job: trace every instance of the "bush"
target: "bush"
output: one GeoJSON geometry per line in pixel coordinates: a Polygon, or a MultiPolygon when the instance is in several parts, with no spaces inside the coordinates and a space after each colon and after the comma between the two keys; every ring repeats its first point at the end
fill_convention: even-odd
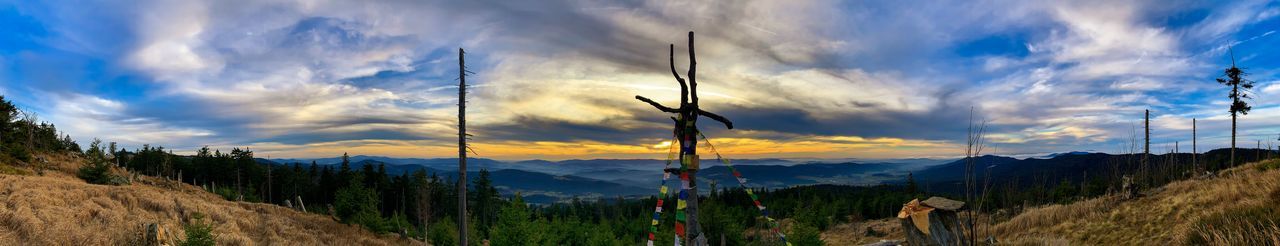
{"type": "Polygon", "coordinates": [[[212,225],[203,222],[204,214],[196,213],[192,215],[192,222],[183,225],[185,232],[185,240],[180,241],[177,245],[184,246],[211,246],[216,245],[216,235],[214,234],[212,225]]]}
{"type": "Polygon", "coordinates": [[[1278,160],[1272,159],[1274,160],[1269,160],[1263,162],[1257,166],[1256,166],[1259,171],[1265,171],[1280,168],[1280,160],[1278,160]]]}
{"type": "Polygon", "coordinates": [[[427,236],[430,243],[437,246],[453,246],[457,245],[458,241],[457,237],[458,231],[456,227],[453,223],[455,219],[447,217],[438,221],[431,225],[427,236]]]}
{"type": "Polygon", "coordinates": [[[806,225],[815,226],[819,230],[825,230],[830,224],[830,220],[827,215],[828,213],[824,212],[820,207],[815,205],[797,209],[794,219],[799,223],[808,224],[806,225]]]}
{"type": "Polygon", "coordinates": [[[378,209],[379,197],[376,191],[365,187],[358,180],[349,185],[336,191],[335,195],[334,208],[338,218],[344,223],[351,224],[359,224],[374,232],[380,233],[386,230],[378,209]]]}
{"type": "Polygon", "coordinates": [[[96,184],[119,185],[128,184],[129,182],[126,178],[111,174],[111,166],[106,157],[106,151],[102,148],[100,139],[94,139],[89,148],[84,154],[86,161],[85,165],[80,168],[77,173],[77,177],[82,179],[89,183],[96,184]]]}
{"type": "Polygon", "coordinates": [[[7,151],[6,155],[15,159],[22,162],[31,162],[31,156],[25,147],[23,147],[16,145],[8,145],[7,151]]]}
{"type": "Polygon", "coordinates": [[[815,227],[802,223],[795,223],[791,228],[790,232],[785,236],[792,245],[801,246],[821,246],[826,244],[820,239],[820,232],[815,227]]]}
{"type": "MultiPolygon", "coordinates": [[[[530,214],[522,199],[517,193],[517,197],[508,205],[501,209],[496,223],[491,234],[491,243],[495,245],[519,245],[525,242],[538,242],[542,240],[539,228],[531,223],[530,214]]],[[[588,242],[588,245],[600,245],[600,244],[588,242]]]]}
{"type": "Polygon", "coordinates": [[[95,184],[116,185],[122,185],[129,184],[128,179],[117,175],[111,174],[110,169],[110,165],[106,163],[95,163],[97,164],[90,163],[80,168],[77,173],[77,177],[82,179],[89,183],[95,184]]]}

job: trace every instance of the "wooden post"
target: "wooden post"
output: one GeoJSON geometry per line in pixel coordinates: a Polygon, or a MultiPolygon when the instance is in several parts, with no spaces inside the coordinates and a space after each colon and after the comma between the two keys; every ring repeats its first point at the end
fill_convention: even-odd
{"type": "Polygon", "coordinates": [[[1198,155],[1199,155],[1197,147],[1196,120],[1197,119],[1193,118],[1193,134],[1192,138],[1193,142],[1192,160],[1193,166],[1193,172],[1199,172],[1198,155]]]}
{"type": "Polygon", "coordinates": [[[459,245],[464,246],[468,246],[467,229],[467,199],[466,158],[466,150],[465,105],[466,86],[465,79],[466,71],[464,57],[465,51],[459,47],[459,68],[458,119],[459,123],[458,132],[459,164],[459,178],[457,183],[459,212],[458,221],[459,241],[459,245]]]}
{"type": "MultiPolygon", "coordinates": [[[[649,104],[663,112],[676,114],[674,127],[680,149],[680,159],[681,167],[676,170],[665,170],[678,174],[683,182],[687,182],[687,189],[681,189],[679,197],[685,197],[687,201],[686,207],[684,232],[677,232],[677,234],[685,234],[683,240],[687,240],[689,245],[705,246],[708,240],[702,235],[698,217],[698,199],[697,174],[699,167],[699,159],[697,153],[697,139],[699,134],[695,124],[699,116],[704,116],[725,124],[727,128],[732,129],[732,124],[728,119],[716,114],[699,109],[696,87],[696,60],[694,46],[694,33],[689,31],[688,36],[690,66],[687,75],[689,79],[687,85],[685,80],[681,78],[674,65],[674,44],[670,45],[669,55],[671,72],[681,87],[680,106],[676,108],[664,106],[647,98],[637,95],[636,99],[649,104]]],[[[682,211],[677,210],[677,219],[682,211]]],[[[677,226],[681,226],[681,221],[677,220],[677,226]]]]}
{"type": "Polygon", "coordinates": [[[1144,151],[1143,155],[1141,159],[1142,163],[1143,177],[1143,182],[1147,182],[1146,185],[1151,185],[1152,183],[1151,171],[1149,166],[1150,146],[1150,126],[1149,121],[1150,115],[1149,110],[1145,110],[1144,121],[1144,130],[1145,134],[1144,141],[1144,151]]]}
{"type": "Polygon", "coordinates": [[[300,208],[303,213],[307,212],[305,205],[303,202],[302,198],[300,196],[296,196],[296,200],[299,208],[300,208]]]}
{"type": "MultiPolygon", "coordinates": [[[[273,197],[272,180],[272,170],[273,168],[270,163],[266,163],[267,169],[267,176],[268,180],[267,185],[267,202],[270,203],[274,203],[273,197]]],[[[267,157],[268,161],[270,159],[269,154],[267,157]]]]}

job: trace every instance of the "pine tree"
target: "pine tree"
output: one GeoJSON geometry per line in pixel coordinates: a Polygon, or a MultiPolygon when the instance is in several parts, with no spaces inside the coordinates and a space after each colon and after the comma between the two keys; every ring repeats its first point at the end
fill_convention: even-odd
{"type": "Polygon", "coordinates": [[[483,237],[488,237],[490,229],[497,218],[498,209],[497,204],[498,196],[496,188],[493,186],[490,172],[485,169],[481,169],[478,176],[474,181],[470,199],[472,200],[470,209],[477,223],[475,226],[478,230],[477,233],[483,237]]]}
{"type": "Polygon", "coordinates": [[[1244,78],[1247,74],[1240,68],[1236,66],[1233,51],[1232,52],[1232,66],[1224,70],[1223,75],[1216,79],[1217,82],[1231,88],[1227,96],[1233,101],[1229,109],[1232,119],[1232,133],[1231,142],[1230,165],[1235,167],[1235,157],[1237,128],[1237,119],[1239,115],[1247,115],[1251,108],[1244,100],[1251,97],[1243,90],[1248,90],[1254,87],[1253,81],[1244,78]]]}
{"type": "Polygon", "coordinates": [[[907,177],[906,184],[906,192],[913,195],[917,194],[917,188],[918,190],[917,184],[915,181],[911,172],[909,172],[907,177]]]}
{"type": "Polygon", "coordinates": [[[512,200],[510,204],[502,208],[493,229],[491,239],[492,245],[522,245],[533,244],[542,240],[542,236],[538,226],[532,224],[530,214],[521,196],[517,193],[512,200]]]}

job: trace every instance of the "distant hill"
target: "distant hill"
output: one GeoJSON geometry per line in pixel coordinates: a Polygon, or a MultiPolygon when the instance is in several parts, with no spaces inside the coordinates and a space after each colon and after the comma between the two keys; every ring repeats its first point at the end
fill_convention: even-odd
{"type": "MultiPolygon", "coordinates": [[[[644,196],[656,193],[665,160],[643,159],[596,159],[551,161],[543,160],[504,161],[479,158],[468,158],[468,176],[474,178],[482,168],[490,170],[495,184],[500,187],[503,194],[509,195],[518,192],[542,200],[566,199],[574,197],[587,198],[622,196],[644,196]]],[[[867,185],[902,179],[905,172],[932,165],[939,161],[927,159],[911,159],[896,163],[883,162],[866,164],[849,162],[836,163],[800,162],[782,159],[745,159],[732,161],[752,186],[773,188],[816,184],[838,184],[867,185]]],[[[389,176],[422,169],[448,179],[456,178],[457,158],[398,158],[359,155],[350,157],[354,169],[367,164],[374,165],[385,164],[389,176]]],[[[722,185],[736,186],[737,182],[726,168],[719,161],[708,159],[703,161],[704,165],[699,179],[705,182],[714,181],[722,185]]],[[[294,163],[310,164],[312,159],[258,159],[261,163],[275,165],[294,163]]],[[[320,165],[337,165],[342,160],[338,157],[313,159],[320,165]]]]}
{"type": "Polygon", "coordinates": [[[1091,152],[1077,151],[1072,151],[1070,152],[1054,153],[1046,155],[1041,159],[1055,158],[1054,157],[1070,155],[1084,155],[1091,154],[1091,152]]]}
{"type": "MultiPolygon", "coordinates": [[[[854,163],[814,163],[788,166],[772,165],[735,165],[736,169],[746,178],[748,185],[760,187],[785,187],[798,185],[821,184],[840,184],[863,185],[878,184],[900,176],[905,171],[901,165],[881,163],[864,164],[854,163]]],[[[700,179],[714,180],[723,187],[725,185],[736,186],[737,182],[726,166],[715,166],[699,171],[700,179]]]]}
{"type": "MultiPolygon", "coordinates": [[[[1046,159],[1034,158],[1020,159],[988,155],[976,158],[974,173],[980,179],[988,175],[988,170],[993,182],[1017,182],[1023,185],[1036,184],[1053,184],[1065,179],[1075,183],[1087,178],[1097,178],[1108,175],[1132,173],[1140,169],[1142,154],[1134,154],[1116,155],[1101,153],[1068,152],[1046,159]]],[[[935,192],[958,192],[964,179],[966,158],[949,163],[926,168],[912,173],[917,183],[929,183],[935,192]]],[[[1178,153],[1176,154],[1152,154],[1149,158],[1149,170],[1160,171],[1187,170],[1192,163],[1192,153],[1178,153]]],[[[1197,156],[1200,165],[1217,169],[1225,167],[1230,149],[1216,149],[1197,156]]],[[[1255,156],[1263,156],[1266,150],[1256,149],[1237,149],[1238,163],[1255,161],[1255,156]]],[[[890,183],[903,183],[902,179],[890,183]]]]}
{"type": "MultiPolygon", "coordinates": [[[[497,169],[489,172],[494,185],[503,194],[509,195],[518,192],[526,196],[535,195],[552,198],[559,200],[574,198],[595,198],[621,196],[646,195],[654,190],[639,187],[631,186],[609,181],[571,175],[558,175],[515,169],[497,169]]],[[[429,174],[434,174],[445,180],[456,180],[458,175],[456,169],[447,171],[411,164],[389,164],[370,159],[366,159],[352,164],[353,169],[366,165],[375,165],[385,164],[388,175],[398,175],[402,173],[411,173],[422,169],[429,174]]],[[[467,177],[473,181],[479,174],[480,170],[468,168],[467,177]]]]}
{"type": "MultiPolygon", "coordinates": [[[[468,158],[469,177],[475,177],[482,168],[492,172],[494,182],[506,196],[518,192],[527,195],[560,199],[651,195],[659,184],[665,160],[643,159],[598,159],[553,161],[541,160],[506,161],[478,158],[468,158]]],[[[965,175],[965,160],[942,161],[929,159],[911,159],[870,163],[845,162],[837,163],[803,162],[779,159],[734,160],[735,165],[747,180],[749,186],[776,188],[804,185],[823,184],[864,185],[904,183],[907,172],[912,173],[916,181],[934,192],[958,192],[965,175]]],[[[1022,159],[989,155],[976,158],[975,174],[981,179],[989,174],[993,181],[1002,183],[1015,182],[1022,185],[1039,184],[1055,184],[1064,179],[1077,183],[1086,178],[1096,178],[1117,173],[1129,173],[1137,170],[1141,155],[1119,155],[1074,151],[1054,154],[1041,158],[1022,159]]],[[[385,164],[389,176],[422,169],[446,178],[456,178],[457,158],[397,158],[359,155],[351,157],[353,169],[366,164],[385,164]]],[[[720,187],[737,186],[737,181],[727,169],[716,160],[703,160],[704,165],[698,176],[703,188],[713,181],[720,187]]],[[[1150,163],[1155,167],[1167,171],[1188,169],[1168,167],[1191,165],[1191,153],[1151,155],[1150,163]]],[[[1224,163],[1227,149],[1218,149],[1199,155],[1202,164],[1224,163]]],[[[310,159],[272,159],[258,161],[275,164],[293,162],[310,163],[310,159]]],[[[1237,149],[1241,157],[1255,157],[1261,150],[1237,149]]],[[[323,165],[336,165],[341,158],[320,158],[315,161],[323,165]]]]}

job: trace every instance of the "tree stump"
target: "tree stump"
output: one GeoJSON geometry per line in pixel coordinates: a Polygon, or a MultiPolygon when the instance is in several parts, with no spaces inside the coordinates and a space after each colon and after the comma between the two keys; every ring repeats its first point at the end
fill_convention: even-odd
{"type": "Polygon", "coordinates": [[[964,202],[956,201],[938,197],[932,197],[923,202],[914,199],[903,206],[898,215],[903,229],[907,237],[907,242],[912,245],[958,245],[963,242],[964,232],[957,213],[964,206],[964,202]]]}
{"type": "Polygon", "coordinates": [[[1136,184],[1135,185],[1131,176],[1126,175],[1122,177],[1121,198],[1126,200],[1131,199],[1137,198],[1139,196],[1138,191],[1136,184]]]}

